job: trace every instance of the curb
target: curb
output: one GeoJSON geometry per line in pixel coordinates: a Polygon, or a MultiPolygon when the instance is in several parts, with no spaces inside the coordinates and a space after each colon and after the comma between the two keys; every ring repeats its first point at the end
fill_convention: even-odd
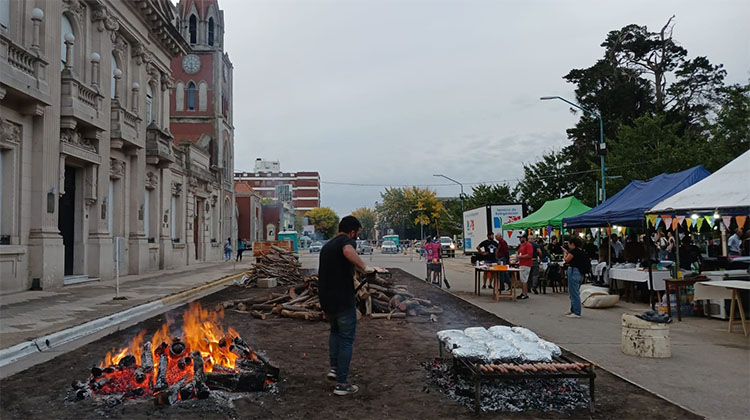
{"type": "Polygon", "coordinates": [[[187,302],[190,298],[207,290],[231,282],[245,274],[242,272],[237,274],[229,275],[202,285],[139,305],[113,314],[89,321],[85,323],[56,332],[0,350],[0,368],[9,365],[31,355],[47,351],[95,333],[158,309],[182,302],[187,302]]]}

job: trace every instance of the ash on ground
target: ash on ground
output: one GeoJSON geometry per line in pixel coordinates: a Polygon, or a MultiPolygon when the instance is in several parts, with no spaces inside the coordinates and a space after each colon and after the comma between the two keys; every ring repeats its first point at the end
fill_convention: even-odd
{"type": "MultiPolygon", "coordinates": [[[[520,380],[482,379],[480,405],[481,411],[488,412],[496,411],[517,412],[532,410],[565,412],[588,407],[590,402],[588,387],[580,384],[577,379],[568,378],[550,379],[540,379],[539,378],[520,380]]],[[[475,389],[473,381],[469,378],[454,373],[452,360],[437,358],[431,361],[423,363],[423,367],[428,371],[427,378],[428,382],[438,387],[440,391],[452,399],[469,408],[474,408],[475,400],[475,389]]]]}

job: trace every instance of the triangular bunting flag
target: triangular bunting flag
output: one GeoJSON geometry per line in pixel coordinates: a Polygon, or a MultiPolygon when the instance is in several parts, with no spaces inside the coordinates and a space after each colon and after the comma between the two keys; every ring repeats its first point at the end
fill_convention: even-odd
{"type": "Polygon", "coordinates": [[[705,220],[706,222],[705,218],[698,218],[696,222],[697,226],[697,230],[700,231],[703,223],[705,220]]]}
{"type": "Polygon", "coordinates": [[[673,220],[672,218],[672,230],[675,231],[680,223],[680,222],[676,216],[673,220]]]}
{"type": "Polygon", "coordinates": [[[737,222],[737,224],[739,228],[743,228],[747,217],[747,216],[742,215],[744,216],[736,216],[735,218],[737,222]]]}
{"type": "Polygon", "coordinates": [[[685,218],[686,224],[688,229],[690,228],[693,222],[693,219],[688,217],[689,218],[685,218]]]}
{"type": "Polygon", "coordinates": [[[608,236],[611,235],[611,227],[606,227],[606,232],[608,236]]]}
{"type": "Polygon", "coordinates": [[[686,217],[684,216],[676,216],[675,219],[678,220],[678,224],[682,224],[686,217]]]}
{"type": "Polygon", "coordinates": [[[670,228],[668,227],[671,226],[673,220],[671,216],[668,216],[662,215],[661,218],[664,223],[666,228],[670,228]]]}
{"type": "Polygon", "coordinates": [[[731,224],[731,220],[732,216],[722,216],[722,220],[724,224],[727,229],[729,228],[731,224]]]}
{"type": "Polygon", "coordinates": [[[711,216],[704,216],[705,221],[708,222],[709,226],[713,227],[715,219],[711,216]]]}
{"type": "Polygon", "coordinates": [[[662,218],[660,217],[656,217],[655,220],[654,224],[654,228],[656,229],[662,220],[662,218]]]}
{"type": "Polygon", "coordinates": [[[651,224],[651,225],[656,226],[656,223],[657,215],[649,215],[648,214],[647,219],[651,224]]]}
{"type": "Polygon", "coordinates": [[[507,231],[508,238],[511,238],[513,234],[513,231],[511,230],[509,231],[507,231]]]}

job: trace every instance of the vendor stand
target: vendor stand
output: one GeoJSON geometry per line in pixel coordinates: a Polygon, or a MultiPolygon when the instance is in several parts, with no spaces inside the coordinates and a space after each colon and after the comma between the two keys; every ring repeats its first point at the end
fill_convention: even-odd
{"type": "Polygon", "coordinates": [[[507,298],[516,301],[516,290],[520,285],[520,279],[519,277],[520,269],[508,266],[496,265],[490,266],[482,265],[474,266],[475,294],[479,296],[481,288],[481,282],[483,273],[490,273],[493,292],[493,298],[496,302],[503,298],[507,298]],[[499,288],[499,274],[505,272],[511,273],[511,293],[507,295],[500,293],[499,288]]]}

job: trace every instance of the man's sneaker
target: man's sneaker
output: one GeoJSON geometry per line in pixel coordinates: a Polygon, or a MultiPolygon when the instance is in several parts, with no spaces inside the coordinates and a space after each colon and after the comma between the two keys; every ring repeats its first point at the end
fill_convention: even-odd
{"type": "Polygon", "coordinates": [[[482,289],[486,289],[487,287],[488,286],[484,285],[483,284],[482,289]]]}
{"type": "Polygon", "coordinates": [[[571,313],[567,315],[566,316],[566,317],[571,318],[581,318],[581,315],[573,314],[575,313],[571,313]]]}
{"type": "Polygon", "coordinates": [[[345,384],[340,384],[340,383],[335,386],[334,393],[335,395],[339,395],[342,396],[355,393],[358,391],[358,387],[355,385],[347,383],[345,384]]]}
{"type": "Polygon", "coordinates": [[[523,293],[517,298],[520,299],[527,299],[530,297],[527,294],[523,293]]]}
{"type": "Polygon", "coordinates": [[[563,314],[563,316],[567,316],[573,313],[571,311],[567,311],[567,312],[563,314]]]}
{"type": "Polygon", "coordinates": [[[328,379],[331,380],[336,380],[336,370],[332,368],[331,368],[328,373],[327,376],[328,379]]]}

